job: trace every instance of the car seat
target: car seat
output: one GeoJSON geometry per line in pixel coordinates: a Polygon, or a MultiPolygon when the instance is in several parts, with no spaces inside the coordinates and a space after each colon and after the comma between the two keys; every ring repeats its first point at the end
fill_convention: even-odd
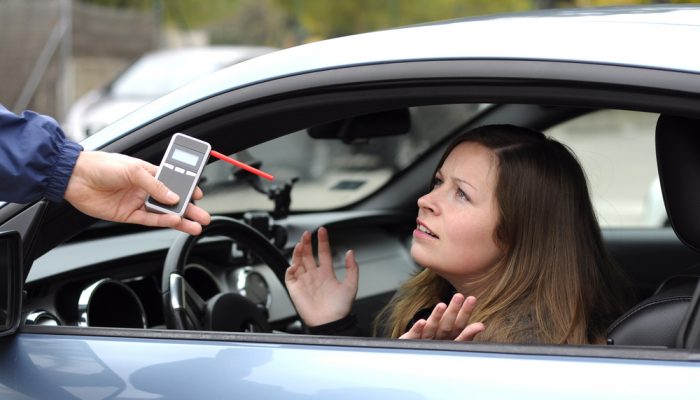
{"type": "MultiPolygon", "coordinates": [[[[608,330],[607,337],[608,344],[640,346],[657,346],[683,348],[696,347],[699,343],[700,317],[698,313],[700,309],[700,276],[675,276],[665,280],[650,297],[635,306],[614,322],[608,330]]],[[[661,115],[657,123],[656,132],[656,149],[659,174],[664,201],[671,225],[678,238],[686,245],[700,253],[700,184],[692,183],[692,178],[700,179],[700,120],[666,115],[661,115]]]]}
{"type": "Polygon", "coordinates": [[[696,287],[700,278],[696,276],[675,276],[665,280],[656,290],[653,295],[636,305],[613,323],[608,330],[607,337],[608,344],[623,345],[677,347],[677,339],[679,331],[692,299],[696,287]]]}

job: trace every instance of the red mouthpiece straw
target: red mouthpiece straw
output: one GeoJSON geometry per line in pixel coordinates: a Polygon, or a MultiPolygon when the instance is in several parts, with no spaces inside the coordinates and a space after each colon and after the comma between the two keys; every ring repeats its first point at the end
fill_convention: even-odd
{"type": "Polygon", "coordinates": [[[274,176],[236,160],[214,150],[210,150],[210,154],[215,157],[254,174],[271,181],[274,180],[274,176]]]}

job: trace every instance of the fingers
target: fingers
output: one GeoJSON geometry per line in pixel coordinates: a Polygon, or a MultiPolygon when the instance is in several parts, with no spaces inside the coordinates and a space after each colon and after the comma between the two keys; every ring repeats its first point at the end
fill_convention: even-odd
{"type": "Polygon", "coordinates": [[[466,327],[470,317],[476,305],[476,298],[473,296],[468,296],[463,302],[462,306],[460,307],[454,323],[455,329],[460,332],[464,327],[466,327]]]}
{"type": "Polygon", "coordinates": [[[295,245],[295,246],[293,250],[292,257],[291,265],[301,266],[302,262],[302,255],[301,250],[302,252],[301,246],[302,246],[301,242],[300,242],[295,245]]]}
{"type": "Polygon", "coordinates": [[[202,225],[208,225],[211,221],[211,217],[209,213],[200,207],[190,204],[187,209],[183,218],[174,214],[164,214],[142,210],[135,210],[126,222],[142,224],[148,226],[172,228],[192,235],[199,235],[202,231],[202,225]]]}
{"type": "Polygon", "coordinates": [[[202,226],[200,223],[192,221],[188,219],[184,218],[180,218],[180,221],[174,226],[172,228],[195,236],[200,234],[202,231],[202,226]]]}
{"type": "Polygon", "coordinates": [[[285,283],[288,284],[292,282],[296,281],[297,277],[296,275],[299,270],[299,264],[295,264],[293,263],[286,269],[285,274],[285,283]]]}
{"type": "Polygon", "coordinates": [[[182,218],[173,214],[163,214],[145,211],[146,210],[136,210],[127,217],[125,222],[138,224],[155,227],[175,228],[182,223],[182,218]]]}
{"type": "Polygon", "coordinates": [[[318,231],[317,235],[318,241],[318,256],[320,267],[333,272],[333,266],[332,255],[329,242],[328,232],[326,228],[322,227],[318,231]]]}
{"type": "Polygon", "coordinates": [[[463,321],[463,325],[458,325],[456,324],[459,313],[460,314],[464,300],[464,296],[460,293],[453,294],[453,296],[448,306],[439,322],[436,333],[436,339],[453,339],[466,325],[466,320],[463,321]]]}
{"type": "Polygon", "coordinates": [[[416,321],[409,331],[400,336],[399,339],[421,339],[426,325],[426,320],[422,319],[416,321]]]}
{"type": "Polygon", "coordinates": [[[199,235],[202,231],[202,225],[208,225],[211,221],[211,215],[205,210],[193,204],[189,204],[183,218],[173,214],[162,214],[145,211],[144,213],[147,221],[143,222],[143,219],[134,222],[142,223],[147,225],[172,228],[192,235],[199,235]],[[148,220],[155,221],[154,224],[147,223],[148,220]]]}
{"type": "Polygon", "coordinates": [[[203,198],[203,192],[200,187],[196,187],[193,193],[192,198],[192,199],[197,200],[201,200],[199,199],[203,198]]]}
{"type": "MultiPolygon", "coordinates": [[[[144,212],[144,217],[136,222],[145,225],[169,228],[175,229],[191,235],[199,235],[202,231],[202,226],[200,223],[194,222],[173,214],[161,214],[149,212],[144,212]]],[[[133,220],[128,222],[134,222],[133,220]]]]}
{"type": "MultiPolygon", "coordinates": [[[[146,161],[140,160],[139,165],[149,173],[154,179],[157,172],[158,167],[146,161]]],[[[194,191],[192,195],[192,199],[199,200],[203,198],[204,194],[201,188],[197,186],[194,191]]],[[[151,196],[155,197],[154,193],[148,192],[151,196]]],[[[144,186],[139,184],[139,186],[148,191],[144,186]]],[[[164,202],[166,204],[174,204],[177,200],[174,203],[164,202]]],[[[163,202],[159,199],[156,196],[156,200],[163,202]]]]}
{"type": "Polygon", "coordinates": [[[342,284],[354,287],[356,292],[359,278],[359,267],[356,261],[355,256],[353,250],[348,250],[345,256],[346,274],[342,284]]]}
{"type": "Polygon", "coordinates": [[[479,322],[468,325],[454,340],[457,341],[470,341],[474,340],[475,336],[485,330],[484,323],[479,322]]]}
{"type": "Polygon", "coordinates": [[[211,218],[207,212],[200,208],[195,206],[191,206],[196,208],[189,212],[192,217],[195,221],[172,214],[151,212],[147,211],[143,208],[134,211],[126,218],[126,222],[156,227],[171,228],[184,232],[191,235],[199,235],[202,230],[202,225],[208,224],[211,218]]]}
{"type": "Polygon", "coordinates": [[[307,269],[303,257],[303,250],[304,246],[302,241],[298,242],[293,249],[291,265],[289,269],[288,267],[288,272],[294,274],[294,278],[297,279],[303,274],[307,273],[307,269]]]}
{"type": "Polygon", "coordinates": [[[308,232],[304,232],[301,239],[295,246],[293,250],[291,263],[290,268],[295,267],[290,270],[288,268],[288,272],[294,274],[294,279],[298,279],[304,275],[308,277],[311,275],[306,275],[308,273],[313,273],[315,270],[315,265],[307,265],[307,263],[304,255],[306,246],[305,245],[304,237],[308,234],[308,232]]]}
{"type": "Polygon", "coordinates": [[[148,163],[144,162],[136,164],[129,168],[128,172],[132,181],[139,187],[146,191],[151,196],[156,200],[164,204],[176,204],[179,200],[179,196],[175,193],[169,190],[161,181],[157,180],[149,170],[151,168],[148,163]]]}
{"type": "Polygon", "coordinates": [[[485,329],[483,323],[476,323],[467,325],[476,304],[476,299],[473,295],[466,298],[460,293],[456,293],[452,298],[449,304],[441,303],[436,305],[422,328],[420,338],[425,339],[448,340],[472,340],[474,336],[481,332],[485,329]]]}
{"type": "Polygon", "coordinates": [[[211,221],[211,215],[205,210],[200,207],[193,204],[189,204],[184,215],[185,218],[201,225],[208,225],[211,221]]]}
{"type": "Polygon", "coordinates": [[[311,235],[308,231],[305,231],[302,236],[300,243],[302,244],[302,258],[304,266],[307,271],[311,270],[315,270],[317,268],[315,259],[312,252],[311,235]]]}
{"type": "MultiPolygon", "coordinates": [[[[332,253],[326,228],[322,227],[318,231],[318,257],[319,265],[317,265],[314,256],[311,241],[311,233],[305,231],[293,251],[291,265],[299,265],[299,269],[294,273],[307,272],[314,274],[319,272],[321,279],[331,279],[337,282],[337,280],[333,266],[332,253]]],[[[359,269],[353,251],[348,251],[345,256],[346,266],[346,277],[343,281],[342,285],[347,285],[348,288],[356,291],[359,277],[359,269]]]]}
{"type": "Polygon", "coordinates": [[[426,325],[422,332],[421,338],[426,339],[436,339],[436,334],[441,320],[447,307],[444,303],[438,303],[434,308],[431,314],[426,322],[426,325]]]}
{"type": "Polygon", "coordinates": [[[158,167],[157,166],[146,161],[140,160],[141,162],[140,164],[142,168],[144,168],[147,172],[153,176],[155,176],[157,172],[158,167]]]}

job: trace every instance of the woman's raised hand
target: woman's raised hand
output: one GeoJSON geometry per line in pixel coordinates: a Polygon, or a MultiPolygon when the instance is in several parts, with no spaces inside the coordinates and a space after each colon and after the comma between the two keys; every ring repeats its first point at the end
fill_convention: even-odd
{"type": "Polygon", "coordinates": [[[429,339],[444,340],[469,341],[473,340],[476,335],[484,330],[485,326],[480,322],[467,324],[470,316],[473,311],[476,304],[476,298],[472,296],[465,298],[461,293],[456,293],[452,298],[449,305],[442,303],[437,304],[430,315],[427,320],[423,319],[416,321],[409,331],[400,336],[400,339],[429,339]]]}
{"type": "Polygon", "coordinates": [[[311,237],[310,232],[304,232],[301,239],[294,249],[291,264],[286,271],[285,280],[291,298],[298,313],[307,326],[317,326],[343,318],[349,314],[358,289],[358,267],[352,250],[348,251],[345,255],[346,274],[342,282],[337,279],[333,266],[331,251],[326,228],[319,228],[318,233],[318,266],[312,252],[311,237]]]}

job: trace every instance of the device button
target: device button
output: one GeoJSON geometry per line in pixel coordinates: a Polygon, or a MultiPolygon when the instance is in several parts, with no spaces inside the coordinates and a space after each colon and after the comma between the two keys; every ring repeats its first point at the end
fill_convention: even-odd
{"type": "Polygon", "coordinates": [[[195,173],[191,171],[186,171],[186,175],[190,176],[194,176],[192,177],[196,176],[196,173],[195,173]]]}
{"type": "Polygon", "coordinates": [[[176,172],[184,174],[185,172],[185,170],[184,169],[179,167],[175,167],[175,170],[176,172]]]}
{"type": "Polygon", "coordinates": [[[163,163],[163,167],[164,166],[172,170],[174,167],[174,166],[168,163],[163,163]]]}

